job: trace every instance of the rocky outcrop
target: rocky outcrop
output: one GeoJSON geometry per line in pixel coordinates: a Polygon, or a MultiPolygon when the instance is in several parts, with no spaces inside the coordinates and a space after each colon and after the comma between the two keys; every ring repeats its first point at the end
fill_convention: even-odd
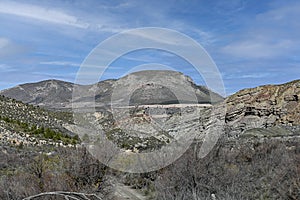
{"type": "Polygon", "coordinates": [[[226,99],[227,107],[226,122],[227,128],[231,134],[241,132],[250,128],[265,128],[277,125],[287,125],[289,126],[300,125],[300,80],[296,80],[285,84],[277,85],[270,85],[262,86],[250,89],[244,89],[231,96],[226,99]]]}

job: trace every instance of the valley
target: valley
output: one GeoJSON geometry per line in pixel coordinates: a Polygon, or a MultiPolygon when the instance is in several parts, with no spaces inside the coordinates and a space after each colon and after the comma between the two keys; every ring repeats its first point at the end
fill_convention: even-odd
{"type": "MultiPolygon", "coordinates": [[[[133,94],[129,100],[117,98],[119,94],[113,90],[116,84],[125,84],[128,76],[119,80],[107,80],[91,85],[79,85],[53,80],[21,85],[0,92],[0,141],[1,145],[0,176],[0,199],[19,199],[42,193],[61,190],[95,195],[99,199],[192,199],[194,194],[203,199],[212,199],[212,195],[220,199],[298,199],[300,184],[300,120],[300,79],[285,84],[261,86],[240,91],[226,98],[221,97],[202,86],[196,86],[189,77],[173,72],[174,81],[179,79],[178,91],[186,92],[183,84],[187,81],[196,95],[196,103],[189,102],[190,97],[184,94],[184,101],[179,103],[174,94],[158,84],[146,84],[133,89],[136,93],[128,92],[123,90],[125,94],[133,94]],[[182,155],[169,165],[157,170],[134,174],[115,169],[100,162],[97,156],[89,151],[91,145],[101,148],[108,144],[100,141],[106,141],[115,145],[114,148],[107,147],[107,153],[113,153],[115,148],[123,155],[144,154],[159,151],[163,151],[171,146],[176,153],[175,148],[189,143],[182,155]],[[215,139],[215,143],[204,156],[201,148],[208,139],[215,139]],[[76,86],[82,97],[72,95],[76,86]],[[26,185],[27,178],[31,180],[32,186],[26,185]]],[[[151,77],[151,72],[144,72],[133,76],[151,77]]],[[[156,165],[157,160],[153,159],[148,167],[156,165]]]]}

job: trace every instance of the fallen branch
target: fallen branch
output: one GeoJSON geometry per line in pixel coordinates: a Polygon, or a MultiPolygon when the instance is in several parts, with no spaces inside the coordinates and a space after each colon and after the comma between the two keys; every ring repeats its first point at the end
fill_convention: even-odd
{"type": "Polygon", "coordinates": [[[50,195],[53,196],[60,196],[65,198],[65,200],[88,200],[95,199],[102,200],[102,198],[101,198],[95,194],[89,194],[73,192],[57,191],[53,191],[55,192],[48,192],[42,193],[28,197],[27,197],[22,200],[31,200],[36,199],[36,198],[50,195]]]}

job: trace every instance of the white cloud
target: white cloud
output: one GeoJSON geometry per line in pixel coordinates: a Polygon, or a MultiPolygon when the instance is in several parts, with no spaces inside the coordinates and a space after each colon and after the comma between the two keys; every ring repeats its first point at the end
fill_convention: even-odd
{"type": "Polygon", "coordinates": [[[78,67],[82,64],[81,63],[77,63],[65,61],[47,61],[43,62],[40,62],[40,64],[45,65],[51,65],[66,66],[71,66],[78,67]]]}
{"type": "Polygon", "coordinates": [[[190,36],[194,39],[198,41],[203,45],[209,45],[214,42],[216,41],[216,35],[211,32],[203,30],[203,29],[197,26],[193,26],[189,24],[184,21],[176,19],[165,19],[164,18],[165,24],[169,24],[167,26],[168,28],[176,30],[186,34],[190,36]]]}
{"type": "MultiPolygon", "coordinates": [[[[82,64],[83,63],[79,63],[64,61],[43,61],[45,62],[41,62],[38,64],[47,65],[64,66],[78,67],[83,67],[91,69],[94,68],[96,70],[103,69],[107,67],[105,66],[100,66],[96,64],[83,64],[85,65],[81,66],[82,64]]],[[[117,70],[122,69],[121,67],[111,66],[109,66],[109,69],[117,70]]],[[[0,68],[1,70],[1,66],[0,64],[0,68]]]]}
{"type": "Polygon", "coordinates": [[[1,38],[0,36],[0,57],[1,59],[8,58],[12,56],[19,55],[23,54],[23,53],[28,51],[28,49],[23,46],[16,44],[7,38],[1,38]]]}
{"type": "Polygon", "coordinates": [[[3,72],[9,72],[14,71],[16,70],[12,67],[8,65],[4,64],[0,64],[0,71],[3,72]]]}
{"type": "Polygon", "coordinates": [[[254,72],[252,73],[235,73],[231,74],[223,73],[223,75],[224,79],[228,80],[233,79],[260,79],[264,78],[271,77],[273,74],[269,72],[254,72]]]}
{"type": "Polygon", "coordinates": [[[270,42],[262,40],[258,40],[254,38],[253,40],[240,41],[230,44],[222,48],[222,50],[224,53],[232,55],[237,57],[248,58],[268,58],[280,55],[285,54],[294,46],[293,42],[289,40],[285,40],[274,42],[270,42]]]}
{"type": "Polygon", "coordinates": [[[124,27],[117,24],[119,23],[114,22],[116,23],[107,25],[105,23],[101,24],[95,24],[93,28],[97,31],[112,33],[118,33],[129,29],[126,27],[124,27]]]}
{"type": "Polygon", "coordinates": [[[10,42],[9,41],[7,38],[0,38],[0,49],[4,48],[9,45],[10,42]]]}
{"type": "Polygon", "coordinates": [[[238,34],[236,38],[230,43],[221,48],[222,52],[235,57],[239,57],[248,59],[257,58],[271,58],[295,55],[299,54],[299,48],[300,40],[299,36],[300,32],[300,28],[299,24],[296,19],[300,18],[300,12],[299,14],[300,5],[299,3],[289,4],[271,9],[266,12],[258,14],[251,21],[245,22],[244,26],[248,27],[241,30],[238,34]]]}
{"type": "Polygon", "coordinates": [[[84,28],[84,29],[89,27],[89,24],[81,21],[76,17],[68,14],[59,10],[52,9],[28,4],[23,4],[14,2],[10,2],[4,1],[5,2],[0,2],[0,13],[14,15],[22,17],[26,17],[30,18],[47,22],[59,24],[63,25],[67,25],[80,28],[84,28]]]}

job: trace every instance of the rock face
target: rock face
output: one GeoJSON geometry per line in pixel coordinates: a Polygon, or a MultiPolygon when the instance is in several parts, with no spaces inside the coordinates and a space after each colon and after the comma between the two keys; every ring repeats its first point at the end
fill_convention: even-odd
{"type": "Polygon", "coordinates": [[[131,74],[125,76],[116,81],[114,85],[114,92],[112,97],[112,101],[120,104],[127,105],[168,104],[191,104],[204,103],[212,103],[221,101],[223,98],[204,87],[200,87],[195,84],[190,77],[186,76],[183,74],[175,71],[161,70],[152,70],[147,71],[143,71],[135,72],[131,74]]]}
{"type": "Polygon", "coordinates": [[[208,90],[207,88],[198,86],[193,82],[191,78],[181,73],[174,71],[163,70],[157,71],[156,69],[152,71],[141,71],[130,74],[116,81],[114,85],[114,93],[116,97],[115,99],[119,101],[124,97],[130,96],[129,105],[161,104],[174,104],[207,103],[212,103],[221,101],[223,98],[216,94],[208,90]]]}
{"type": "Polygon", "coordinates": [[[231,132],[240,132],[252,128],[264,128],[271,127],[275,125],[300,125],[300,80],[296,80],[285,84],[277,85],[270,85],[262,86],[250,89],[244,89],[231,96],[226,99],[227,106],[226,123],[231,132]]]}
{"type": "MultiPolygon", "coordinates": [[[[72,100],[74,87],[76,87],[80,94],[73,99],[73,102],[80,104],[85,103],[89,106],[91,102],[96,102],[96,106],[103,106],[111,104],[111,97],[113,93],[125,80],[132,85],[136,85],[136,90],[131,94],[130,105],[153,104],[166,104],[179,103],[174,92],[169,90],[169,86],[174,88],[178,87],[182,92],[186,92],[184,87],[179,87],[183,80],[186,82],[192,90],[192,91],[196,96],[198,103],[207,103],[211,102],[211,98],[215,101],[219,101],[223,99],[221,96],[210,91],[203,86],[198,86],[193,82],[191,78],[186,76],[179,72],[171,71],[149,70],[151,71],[143,71],[134,73],[126,76],[118,80],[105,80],[92,85],[77,85],[72,83],[56,80],[48,80],[35,83],[22,84],[12,88],[0,91],[0,94],[23,102],[52,109],[72,109],[72,100]],[[137,85],[134,79],[130,78],[138,76],[148,77],[150,81],[155,77],[159,76],[163,80],[165,80],[164,84],[160,85],[152,81],[152,83],[141,85],[137,85]],[[168,74],[168,80],[164,79],[168,74]]],[[[126,84],[121,87],[126,90],[126,84]]],[[[125,90],[122,91],[126,94],[125,90]]]]}

